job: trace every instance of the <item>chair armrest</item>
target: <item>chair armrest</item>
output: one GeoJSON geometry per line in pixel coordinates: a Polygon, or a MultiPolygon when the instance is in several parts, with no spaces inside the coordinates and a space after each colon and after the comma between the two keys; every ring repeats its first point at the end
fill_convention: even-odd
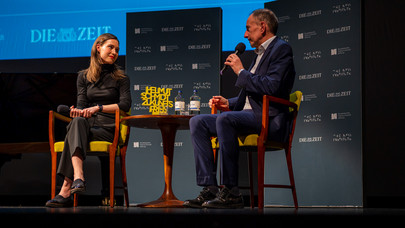
{"type": "Polygon", "coordinates": [[[51,112],[53,112],[52,113],[54,117],[55,118],[61,120],[65,122],[69,122],[73,119],[70,117],[69,117],[59,114],[59,113],[51,111],[50,110],[50,114],[51,116],[51,112]]]}
{"type": "Polygon", "coordinates": [[[211,114],[217,114],[217,110],[216,106],[212,106],[211,109],[211,114]]]}
{"type": "MultiPolygon", "coordinates": [[[[122,123],[121,118],[122,117],[128,116],[130,115],[122,110],[118,109],[115,112],[115,124],[114,139],[112,143],[111,148],[115,148],[113,149],[117,148],[119,142],[120,132],[120,124],[122,123]]],[[[112,149],[110,151],[111,155],[109,156],[115,156],[115,151],[112,149]]]]}
{"type": "Polygon", "coordinates": [[[119,110],[119,115],[123,117],[128,116],[130,115],[128,113],[123,111],[124,110],[119,110]]]}
{"type": "Polygon", "coordinates": [[[261,132],[259,137],[262,142],[265,142],[268,136],[269,115],[269,103],[271,102],[284,105],[290,108],[292,108],[294,113],[296,114],[298,108],[297,104],[294,103],[284,99],[268,95],[263,95],[263,99],[262,116],[262,125],[261,132]]]}
{"type": "Polygon", "coordinates": [[[117,109],[115,112],[115,124],[114,139],[112,143],[112,148],[116,148],[118,144],[119,133],[120,125],[120,111],[122,110],[117,109]]]}
{"type": "MultiPolygon", "coordinates": [[[[288,107],[293,109],[292,112],[296,113],[298,110],[298,105],[294,103],[287,100],[269,95],[263,95],[262,119],[262,125],[260,137],[263,142],[266,141],[268,134],[269,114],[269,103],[271,102],[284,105],[288,107]]],[[[216,114],[217,112],[217,107],[212,105],[211,110],[211,114],[216,114]]],[[[229,111],[231,110],[227,110],[225,111],[229,111]]]]}
{"type": "MultiPolygon", "coordinates": [[[[213,105],[211,108],[211,114],[217,114],[218,110],[216,106],[213,105]]],[[[222,112],[231,111],[228,107],[226,110],[221,110],[222,112]]]]}
{"type": "Polygon", "coordinates": [[[281,104],[291,108],[295,111],[298,107],[297,104],[294,103],[284,99],[268,95],[263,95],[263,103],[266,98],[267,100],[267,102],[271,102],[281,104]]]}
{"type": "MultiPolygon", "coordinates": [[[[272,102],[280,104],[282,104],[289,107],[295,109],[293,110],[297,110],[297,106],[296,104],[284,99],[283,99],[268,95],[263,95],[263,100],[266,99],[268,103],[269,102],[272,102]]],[[[217,108],[216,106],[212,106],[211,109],[211,114],[216,114],[217,112],[217,108]]],[[[231,111],[229,110],[224,110],[227,111],[231,111]]]]}
{"type": "Polygon", "coordinates": [[[48,126],[48,132],[49,142],[51,150],[51,152],[54,152],[55,135],[54,131],[55,125],[55,118],[61,120],[65,122],[69,122],[73,119],[72,118],[64,116],[52,110],[49,111],[48,126]]]}

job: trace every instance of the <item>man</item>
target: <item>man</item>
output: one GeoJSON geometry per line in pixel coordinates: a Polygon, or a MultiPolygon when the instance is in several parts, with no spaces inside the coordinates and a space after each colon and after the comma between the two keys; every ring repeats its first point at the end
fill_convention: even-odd
{"type": "MultiPolygon", "coordinates": [[[[209,102],[210,107],[215,106],[221,111],[232,110],[218,114],[204,114],[193,117],[190,121],[190,128],[195,157],[197,184],[204,187],[199,196],[195,199],[185,201],[183,206],[199,208],[203,207],[212,208],[243,208],[243,200],[238,188],[238,171],[239,149],[237,136],[241,134],[259,134],[261,129],[262,107],[262,96],[267,94],[288,100],[294,81],[295,73],[292,50],[288,44],[275,36],[278,28],[278,20],[274,13],[267,9],[259,9],[252,12],[246,23],[246,31],[244,37],[248,39],[251,46],[256,49],[257,56],[248,70],[244,69],[240,59],[236,54],[231,54],[226,60],[225,64],[231,67],[238,76],[236,84],[241,90],[238,97],[227,99],[221,96],[214,96],[209,102]],[[216,171],[210,138],[212,136],[217,136],[219,141],[221,157],[222,180],[225,187],[219,189],[216,178],[216,171]]],[[[274,140],[286,140],[286,116],[289,109],[270,103],[270,119],[269,136],[274,140]]]]}

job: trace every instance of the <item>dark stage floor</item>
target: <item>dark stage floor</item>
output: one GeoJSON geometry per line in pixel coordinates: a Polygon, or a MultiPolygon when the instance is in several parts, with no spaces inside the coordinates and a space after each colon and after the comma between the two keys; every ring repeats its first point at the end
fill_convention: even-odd
{"type": "Polygon", "coordinates": [[[24,224],[60,227],[78,227],[85,226],[91,228],[97,226],[105,227],[109,226],[162,227],[257,227],[288,227],[298,225],[308,225],[312,227],[329,227],[348,226],[352,227],[357,226],[371,225],[396,226],[405,219],[405,209],[374,209],[352,208],[300,208],[296,210],[293,208],[266,208],[262,210],[246,208],[233,210],[211,209],[167,208],[160,208],[116,207],[112,209],[108,207],[85,207],[53,209],[42,207],[0,207],[0,221],[4,224],[11,224],[15,225],[24,224]]]}

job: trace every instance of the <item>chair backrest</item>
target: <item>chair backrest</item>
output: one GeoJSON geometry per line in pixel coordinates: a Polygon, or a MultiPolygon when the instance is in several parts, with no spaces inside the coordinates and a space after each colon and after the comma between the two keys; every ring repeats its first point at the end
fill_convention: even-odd
{"type": "MultiPolygon", "coordinates": [[[[290,102],[295,103],[297,106],[297,111],[299,111],[300,106],[302,99],[302,93],[301,91],[297,91],[291,94],[290,95],[290,102]]],[[[294,109],[290,108],[290,112],[291,111],[294,109]]]]}
{"type": "MultiPolygon", "coordinates": [[[[289,108],[290,114],[287,125],[287,130],[285,133],[285,142],[273,140],[267,140],[267,139],[264,141],[266,149],[267,150],[281,150],[287,148],[285,147],[291,144],[295,129],[296,119],[301,102],[302,98],[302,92],[300,91],[295,91],[294,93],[290,94],[290,96],[289,101],[297,105],[297,108],[294,112],[294,108],[292,107],[289,108]]],[[[241,136],[239,139],[241,142],[238,144],[242,145],[247,148],[248,151],[252,147],[256,147],[259,136],[260,135],[254,134],[250,134],[252,135],[245,136],[241,136]]],[[[265,138],[267,137],[262,137],[265,138]]]]}
{"type": "MultiPolygon", "coordinates": [[[[128,137],[127,138],[127,134],[129,134],[130,127],[129,129],[128,125],[121,123],[120,126],[120,134],[119,145],[123,145],[128,142],[126,142],[126,141],[128,137]]],[[[131,110],[126,114],[130,115],[131,114],[131,110]]],[[[121,118],[123,117],[122,115],[121,118]]]]}
{"type": "MultiPolygon", "coordinates": [[[[302,99],[302,92],[300,91],[295,91],[294,93],[290,94],[290,102],[295,103],[297,106],[297,110],[293,113],[292,118],[292,120],[290,124],[290,130],[288,140],[290,145],[292,143],[292,139],[295,131],[296,120],[297,116],[300,106],[302,99]]],[[[292,112],[294,108],[290,108],[290,112],[292,112]]]]}

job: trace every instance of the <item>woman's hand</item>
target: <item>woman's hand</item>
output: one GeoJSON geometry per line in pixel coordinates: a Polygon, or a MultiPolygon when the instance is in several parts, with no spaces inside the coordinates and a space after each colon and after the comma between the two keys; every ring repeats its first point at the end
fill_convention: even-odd
{"type": "Polygon", "coordinates": [[[71,117],[73,118],[82,116],[82,110],[78,109],[73,106],[71,106],[70,109],[70,117],[71,117]]]}
{"type": "Polygon", "coordinates": [[[99,111],[99,107],[98,106],[94,106],[92,107],[86,108],[82,110],[82,117],[87,118],[91,118],[93,114],[99,111]]]}
{"type": "Polygon", "coordinates": [[[71,106],[70,109],[70,117],[74,118],[77,117],[91,118],[94,113],[98,112],[99,108],[98,106],[95,106],[83,109],[83,110],[75,108],[73,107],[75,106],[71,106]]]}
{"type": "MultiPolygon", "coordinates": [[[[99,106],[97,105],[92,107],[91,107],[83,109],[83,110],[75,108],[72,105],[70,108],[70,117],[74,118],[75,117],[79,117],[90,118],[97,112],[99,112],[99,106]]],[[[119,109],[119,106],[116,104],[112,104],[108,105],[103,105],[103,112],[108,113],[114,113],[115,111],[115,110],[119,109]]]]}

